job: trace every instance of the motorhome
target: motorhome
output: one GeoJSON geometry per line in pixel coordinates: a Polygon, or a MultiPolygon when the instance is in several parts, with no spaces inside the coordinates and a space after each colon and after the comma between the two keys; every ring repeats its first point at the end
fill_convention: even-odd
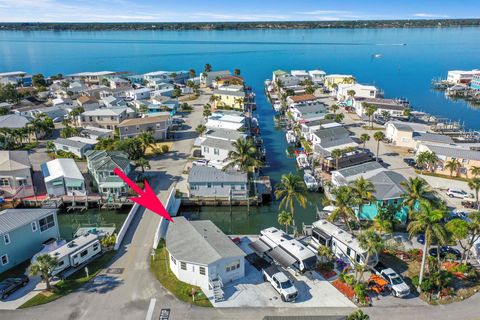
{"type": "MultiPolygon", "coordinates": [[[[332,223],[324,219],[321,219],[313,223],[312,236],[310,246],[317,250],[319,246],[325,245],[329,247],[338,259],[342,260],[346,263],[353,265],[357,264],[364,265],[367,254],[366,250],[361,248],[358,240],[351,234],[332,223]]],[[[378,262],[378,255],[373,255],[369,258],[368,265],[373,268],[378,262]]]]}
{"type": "Polygon", "coordinates": [[[270,227],[261,231],[261,235],[258,241],[251,244],[251,247],[256,251],[267,256],[285,268],[292,267],[302,272],[312,269],[316,266],[317,258],[315,253],[300,242],[281,230],[274,227],[270,227]]]}
{"type": "Polygon", "coordinates": [[[52,273],[52,275],[57,275],[70,267],[74,268],[77,267],[91,258],[101,252],[101,245],[98,236],[94,234],[88,233],[79,237],[78,237],[54,250],[49,253],[53,257],[57,258],[58,264],[52,273]]]}

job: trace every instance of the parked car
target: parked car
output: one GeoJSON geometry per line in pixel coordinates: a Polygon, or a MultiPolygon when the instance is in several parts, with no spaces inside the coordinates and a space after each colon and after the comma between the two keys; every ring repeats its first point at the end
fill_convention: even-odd
{"type": "Polygon", "coordinates": [[[440,252],[440,257],[441,259],[445,259],[448,255],[453,255],[455,258],[455,260],[461,260],[462,256],[461,252],[459,250],[452,247],[446,246],[441,246],[439,251],[438,247],[432,248],[428,251],[429,255],[435,257],[437,257],[438,251],[440,252]]]}
{"type": "Polygon", "coordinates": [[[385,266],[382,262],[378,262],[376,266],[372,269],[375,274],[385,279],[389,283],[389,287],[391,291],[393,296],[402,298],[408,296],[410,293],[410,288],[405,282],[402,277],[398,274],[392,269],[385,266]]]}
{"type": "Polygon", "coordinates": [[[403,160],[408,166],[415,167],[416,165],[416,161],[412,158],[404,158],[403,160]]]}
{"type": "Polygon", "coordinates": [[[192,163],[193,165],[198,166],[208,166],[208,163],[209,161],[205,159],[200,159],[198,160],[194,160],[192,163]]]}
{"type": "Polygon", "coordinates": [[[468,198],[473,196],[463,190],[459,189],[449,188],[446,194],[451,198],[458,198],[463,199],[468,198]]]}
{"type": "Polygon", "coordinates": [[[22,287],[26,286],[28,284],[29,280],[28,276],[24,275],[21,276],[13,278],[8,278],[1,282],[0,283],[0,298],[3,300],[7,299],[10,295],[22,287]]]}
{"type": "Polygon", "coordinates": [[[287,277],[285,273],[275,266],[271,266],[263,269],[263,277],[265,281],[269,282],[274,288],[281,296],[282,301],[286,301],[290,302],[295,300],[298,295],[298,291],[291,280],[287,277]]]}

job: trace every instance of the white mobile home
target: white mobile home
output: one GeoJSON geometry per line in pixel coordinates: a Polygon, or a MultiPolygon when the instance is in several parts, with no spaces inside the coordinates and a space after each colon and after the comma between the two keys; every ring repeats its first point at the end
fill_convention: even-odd
{"type": "Polygon", "coordinates": [[[293,238],[283,231],[274,227],[270,227],[261,231],[260,239],[249,245],[258,253],[264,254],[286,268],[292,267],[302,272],[312,269],[316,266],[317,258],[315,253],[297,240],[293,238]]]}
{"type": "MultiPolygon", "coordinates": [[[[365,260],[367,255],[366,250],[361,248],[357,239],[351,234],[330,222],[326,220],[322,219],[313,223],[312,238],[310,245],[316,249],[322,245],[329,246],[336,257],[351,265],[358,264],[365,264],[365,260]]],[[[377,264],[379,256],[375,255],[370,257],[368,265],[373,267],[377,264]]]]}
{"type": "Polygon", "coordinates": [[[67,158],[58,158],[45,163],[41,165],[41,170],[44,177],[47,193],[55,196],[68,195],[72,196],[77,195],[86,196],[85,180],[74,160],[67,158]]]}
{"type": "Polygon", "coordinates": [[[76,238],[53,251],[49,253],[51,256],[57,258],[58,264],[52,274],[56,275],[71,267],[74,268],[79,266],[96,255],[101,252],[101,245],[98,236],[93,234],[88,233],[86,235],[76,238]]]}

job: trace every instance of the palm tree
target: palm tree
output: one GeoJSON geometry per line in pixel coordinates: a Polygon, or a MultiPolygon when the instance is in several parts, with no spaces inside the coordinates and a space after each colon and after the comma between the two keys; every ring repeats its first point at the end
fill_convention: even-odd
{"type": "Polygon", "coordinates": [[[475,197],[477,205],[477,210],[480,210],[479,198],[480,186],[480,178],[473,178],[468,181],[468,185],[471,190],[475,192],[475,197]]]}
{"type": "Polygon", "coordinates": [[[375,199],[374,193],[376,192],[374,185],[371,181],[367,180],[363,177],[360,177],[351,183],[351,188],[355,195],[357,202],[358,209],[357,216],[358,221],[362,213],[364,203],[372,203],[375,199]]]}
{"type": "Polygon", "coordinates": [[[371,318],[361,310],[358,310],[347,316],[346,320],[368,320],[371,318]]]}
{"type": "Polygon", "coordinates": [[[142,154],[143,153],[144,154],[148,147],[150,147],[154,145],[155,143],[155,139],[152,133],[148,131],[142,131],[137,137],[138,141],[139,140],[143,150],[142,154]]]}
{"type": "Polygon", "coordinates": [[[340,123],[342,122],[345,116],[343,113],[338,113],[340,114],[336,114],[335,117],[335,122],[340,123]]]}
{"type": "Polygon", "coordinates": [[[335,169],[338,170],[339,170],[339,159],[342,157],[343,153],[341,149],[335,149],[331,152],[331,156],[336,160],[336,165],[335,169]]]}
{"type": "Polygon", "coordinates": [[[195,78],[196,74],[196,71],[194,69],[190,69],[189,72],[190,79],[191,78],[195,78]]]}
{"type": "Polygon", "coordinates": [[[333,205],[336,207],[329,216],[328,219],[333,222],[341,218],[351,231],[352,231],[349,221],[352,220],[356,220],[355,212],[352,207],[356,204],[355,194],[350,186],[341,186],[340,187],[331,189],[331,193],[334,199],[329,200],[325,200],[326,203],[333,205]]]}
{"type": "Polygon", "coordinates": [[[291,212],[286,211],[282,210],[283,211],[279,212],[277,220],[280,225],[285,225],[285,232],[288,233],[288,226],[292,225],[293,221],[293,213],[291,212]]]}
{"type": "Polygon", "coordinates": [[[454,158],[450,159],[452,160],[447,161],[444,165],[444,170],[447,169],[450,171],[450,177],[452,177],[454,171],[457,172],[456,176],[457,175],[458,177],[458,172],[459,168],[460,170],[461,164],[458,159],[454,158]]]}
{"type": "Polygon", "coordinates": [[[430,202],[421,200],[419,210],[415,215],[414,219],[408,225],[407,229],[411,237],[418,234],[423,233],[425,240],[422,255],[421,269],[420,270],[418,290],[420,292],[424,274],[425,262],[429,247],[433,239],[437,239],[441,244],[447,241],[447,234],[444,225],[441,223],[446,214],[446,211],[442,209],[434,209],[430,202]]]}
{"type": "Polygon", "coordinates": [[[234,104],[238,104],[239,108],[240,107],[244,104],[244,98],[240,97],[239,98],[235,98],[234,100],[234,104]]]}
{"type": "Polygon", "coordinates": [[[409,177],[407,181],[400,182],[403,187],[404,187],[405,191],[402,195],[403,201],[402,205],[408,207],[409,213],[409,219],[413,218],[412,217],[415,206],[420,202],[426,200],[431,193],[431,189],[426,180],[420,177],[409,177]]]}
{"type": "Polygon", "coordinates": [[[472,175],[474,175],[474,177],[478,177],[476,176],[480,175],[480,166],[472,166],[470,169],[472,175]]]}
{"type": "Polygon", "coordinates": [[[369,134],[365,133],[363,133],[360,137],[361,142],[362,140],[363,145],[363,149],[365,149],[366,143],[367,142],[369,141],[371,137],[370,136],[369,134]]]}
{"type": "Polygon", "coordinates": [[[322,257],[322,260],[327,261],[325,262],[331,261],[334,257],[334,255],[330,247],[326,245],[321,245],[317,248],[317,252],[320,257],[322,257]]]}
{"type": "Polygon", "coordinates": [[[207,130],[206,126],[201,124],[197,126],[195,130],[198,134],[199,132],[199,135],[203,135],[207,130]]]}
{"type": "Polygon", "coordinates": [[[376,160],[378,163],[379,159],[379,152],[380,142],[384,140],[385,139],[385,135],[382,131],[378,131],[372,136],[375,138],[373,139],[377,141],[377,143],[376,160]]]}
{"type": "Polygon", "coordinates": [[[301,207],[305,208],[307,203],[307,197],[306,199],[307,190],[305,184],[300,176],[290,173],[282,175],[280,182],[275,186],[274,194],[276,198],[280,200],[279,208],[288,209],[293,214],[295,209],[294,208],[294,202],[297,202],[301,207]]]}
{"type": "Polygon", "coordinates": [[[431,172],[433,172],[436,164],[439,160],[438,156],[433,152],[427,151],[423,151],[418,154],[417,159],[417,163],[421,165],[423,168],[424,166],[431,172]]]}
{"type": "Polygon", "coordinates": [[[227,159],[228,163],[225,167],[233,167],[238,166],[242,172],[248,172],[251,168],[253,172],[256,167],[261,166],[262,162],[258,158],[258,151],[254,144],[251,138],[246,139],[240,138],[232,143],[234,150],[230,151],[227,159]]]}
{"type": "Polygon", "coordinates": [[[377,205],[377,214],[374,219],[374,225],[378,231],[379,230],[384,233],[390,233],[393,239],[393,233],[395,225],[398,221],[396,216],[398,211],[399,211],[399,207],[395,205],[391,204],[385,205],[377,205]]]}
{"type": "Polygon", "coordinates": [[[40,275],[43,281],[45,281],[47,290],[51,290],[51,286],[50,282],[52,275],[53,270],[57,267],[58,263],[58,259],[48,254],[42,254],[36,258],[36,261],[30,267],[30,274],[33,276],[40,275]]]}
{"type": "Polygon", "coordinates": [[[46,144],[46,148],[48,152],[54,152],[55,150],[55,145],[52,141],[48,141],[46,144]]]}
{"type": "Polygon", "coordinates": [[[375,113],[377,109],[376,106],[368,103],[363,102],[362,105],[365,110],[364,112],[367,117],[368,115],[369,120],[371,124],[371,129],[373,129],[373,116],[375,113]]]}
{"type": "Polygon", "coordinates": [[[384,241],[374,230],[370,229],[361,233],[358,237],[359,244],[360,248],[366,251],[366,255],[364,264],[361,269],[359,278],[361,282],[368,262],[372,256],[379,254],[384,247],[384,241]]]}
{"type": "Polygon", "coordinates": [[[211,72],[212,70],[212,66],[208,63],[206,64],[205,64],[204,68],[204,72],[211,72]]]}
{"type": "Polygon", "coordinates": [[[145,171],[145,169],[151,169],[151,168],[150,164],[148,160],[142,157],[135,161],[135,166],[141,168],[142,176],[144,175],[145,171]]]}

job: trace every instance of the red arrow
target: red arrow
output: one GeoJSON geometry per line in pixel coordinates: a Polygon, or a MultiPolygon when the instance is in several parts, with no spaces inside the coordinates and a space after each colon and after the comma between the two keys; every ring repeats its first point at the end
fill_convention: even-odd
{"type": "Polygon", "coordinates": [[[145,185],[145,189],[143,190],[135,183],[126,176],[119,168],[115,168],[113,172],[117,175],[135,192],[140,196],[136,197],[129,198],[133,201],[146,208],[167,219],[172,222],[173,222],[171,217],[146,180],[144,181],[145,185]]]}

